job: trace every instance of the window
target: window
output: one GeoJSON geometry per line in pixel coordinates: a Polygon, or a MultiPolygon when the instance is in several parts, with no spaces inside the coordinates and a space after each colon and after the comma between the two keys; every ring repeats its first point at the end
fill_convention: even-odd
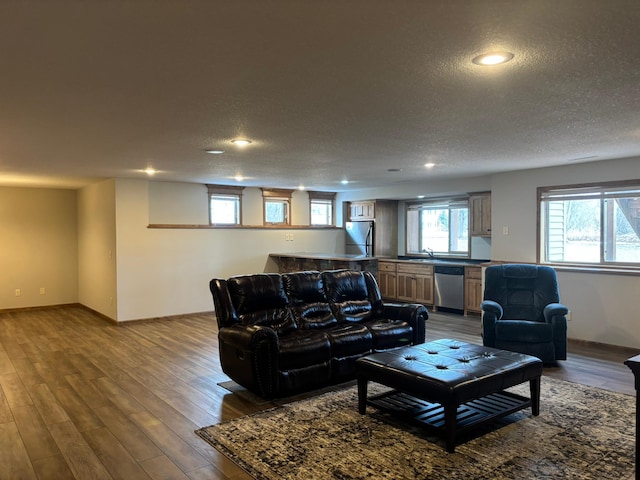
{"type": "Polygon", "coordinates": [[[211,225],[241,225],[241,205],[242,191],[244,187],[240,187],[217,185],[207,185],[209,198],[209,216],[211,225]]]}
{"type": "Polygon", "coordinates": [[[451,255],[468,256],[469,250],[469,211],[467,199],[440,199],[435,201],[407,204],[407,254],[451,255]]]}
{"type": "Polygon", "coordinates": [[[310,225],[321,226],[329,226],[334,225],[333,210],[334,201],[336,193],[332,192],[322,192],[308,191],[310,210],[310,225]]]}
{"type": "Polygon", "coordinates": [[[291,225],[290,212],[290,203],[293,190],[277,189],[266,189],[262,188],[264,204],[264,224],[277,225],[291,225]]]}
{"type": "Polygon", "coordinates": [[[563,187],[547,187],[538,189],[540,209],[540,255],[542,263],[606,265],[625,265],[640,266],[640,181],[632,182],[613,182],[596,186],[590,185],[563,187]]]}

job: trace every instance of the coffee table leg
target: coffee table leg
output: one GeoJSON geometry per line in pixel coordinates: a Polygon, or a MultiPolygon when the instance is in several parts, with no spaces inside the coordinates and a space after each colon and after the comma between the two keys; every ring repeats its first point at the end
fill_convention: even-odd
{"type": "Polygon", "coordinates": [[[360,414],[366,414],[367,392],[368,382],[367,378],[363,377],[358,377],[358,410],[360,414]]]}
{"type": "Polygon", "coordinates": [[[532,412],[533,416],[538,416],[540,408],[540,395],[541,381],[541,377],[539,377],[530,380],[530,392],[532,407],[532,412]]]}
{"type": "Polygon", "coordinates": [[[457,419],[457,405],[453,404],[443,404],[444,413],[445,431],[445,436],[446,448],[449,453],[455,453],[455,438],[457,419]]]}

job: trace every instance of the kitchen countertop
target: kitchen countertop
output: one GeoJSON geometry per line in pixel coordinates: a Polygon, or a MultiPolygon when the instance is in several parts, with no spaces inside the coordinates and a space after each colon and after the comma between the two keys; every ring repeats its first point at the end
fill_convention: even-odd
{"type": "Polygon", "coordinates": [[[384,258],[380,256],[379,261],[387,261],[399,263],[416,263],[436,265],[457,266],[484,266],[492,262],[489,260],[472,259],[462,258],[414,258],[401,256],[399,257],[390,257],[384,258]]]}
{"type": "Polygon", "coordinates": [[[293,252],[291,253],[270,253],[269,256],[279,258],[299,258],[315,260],[348,261],[388,261],[400,263],[413,263],[439,265],[458,266],[483,266],[491,263],[491,260],[487,260],[460,258],[415,258],[403,256],[395,257],[372,257],[363,255],[309,252],[293,252]]]}

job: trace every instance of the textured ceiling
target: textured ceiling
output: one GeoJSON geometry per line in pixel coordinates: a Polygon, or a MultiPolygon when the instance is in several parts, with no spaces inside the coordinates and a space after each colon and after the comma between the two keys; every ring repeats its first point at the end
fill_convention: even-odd
{"type": "Polygon", "coordinates": [[[244,176],[243,185],[339,190],[582,162],[640,156],[640,0],[427,1],[336,0],[246,1],[91,0],[63,1],[17,0],[0,2],[0,184],[76,187],[107,177],[145,177],[139,170],[153,165],[158,180],[233,184],[236,173],[244,176]],[[477,54],[502,49],[516,54],[509,64],[482,68],[470,62],[477,54]],[[254,142],[242,150],[229,141],[241,135],[254,142]],[[224,156],[206,154],[211,147],[225,150],[224,156]],[[344,178],[355,182],[345,188],[340,182],[344,178]],[[437,165],[429,170],[422,165],[431,161],[437,165]]]}

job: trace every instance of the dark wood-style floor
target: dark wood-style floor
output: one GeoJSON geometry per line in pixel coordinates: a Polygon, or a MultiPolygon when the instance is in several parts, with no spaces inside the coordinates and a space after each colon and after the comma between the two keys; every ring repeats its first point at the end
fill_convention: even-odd
{"type": "MultiPolygon", "coordinates": [[[[257,406],[219,387],[218,382],[228,380],[219,367],[214,314],[193,315],[182,318],[115,326],[80,306],[0,313],[0,479],[143,479],[248,479],[246,474],[194,434],[195,429],[274,406],[270,404],[257,406]]],[[[545,375],[635,395],[632,373],[621,362],[636,353],[627,349],[570,344],[570,359],[556,367],[545,369],[545,375]]],[[[428,327],[427,339],[450,338],[480,343],[479,318],[437,313],[432,315],[428,327]]]]}

